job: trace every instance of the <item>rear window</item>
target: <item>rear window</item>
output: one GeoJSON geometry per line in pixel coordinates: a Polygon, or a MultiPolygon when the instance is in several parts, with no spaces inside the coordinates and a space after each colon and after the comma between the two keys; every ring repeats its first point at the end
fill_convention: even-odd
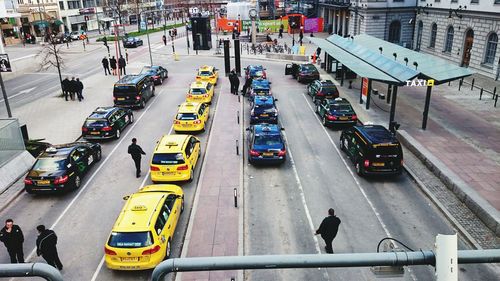
{"type": "Polygon", "coordinates": [[[301,67],[302,71],[309,72],[317,71],[317,69],[312,65],[302,65],[301,67]]]}
{"type": "Polygon", "coordinates": [[[191,88],[190,91],[191,94],[198,95],[206,94],[206,89],[202,88],[191,88]]]}
{"type": "Polygon", "coordinates": [[[268,146],[279,145],[282,143],[281,136],[279,135],[256,135],[254,139],[254,145],[264,145],[268,146]]]}
{"type": "Polygon", "coordinates": [[[88,127],[103,127],[107,125],[107,121],[102,119],[87,119],[85,122],[85,126],[88,127]]]}
{"type": "Polygon", "coordinates": [[[394,157],[398,157],[400,154],[400,145],[396,143],[397,144],[376,144],[372,146],[373,149],[371,153],[377,157],[378,154],[380,158],[394,157]]]}
{"type": "Polygon", "coordinates": [[[161,165],[171,165],[184,164],[184,159],[182,153],[155,153],[152,160],[152,164],[161,165]]]}
{"type": "Polygon", "coordinates": [[[352,107],[350,105],[346,104],[332,104],[334,105],[330,105],[330,111],[333,112],[348,112],[352,111],[352,107]]]}
{"type": "Polygon", "coordinates": [[[35,163],[33,167],[33,170],[42,171],[48,171],[48,172],[52,171],[56,171],[65,170],[66,158],[39,158],[35,163]]]}
{"type": "Polygon", "coordinates": [[[337,86],[328,86],[326,87],[322,87],[321,91],[326,94],[330,95],[331,94],[337,94],[338,92],[337,88],[335,87],[337,86]]]}
{"type": "Polygon", "coordinates": [[[151,232],[112,232],[108,242],[109,246],[117,248],[137,248],[146,247],[152,245],[153,243],[151,232]]]}
{"type": "Polygon", "coordinates": [[[115,94],[137,94],[137,90],[135,86],[127,85],[119,85],[114,87],[113,92],[115,94]]]}
{"type": "Polygon", "coordinates": [[[177,120],[197,120],[197,115],[193,113],[178,113],[176,117],[177,120]]]}
{"type": "Polygon", "coordinates": [[[212,74],[212,72],[210,71],[199,71],[199,76],[211,76],[212,74]]]}

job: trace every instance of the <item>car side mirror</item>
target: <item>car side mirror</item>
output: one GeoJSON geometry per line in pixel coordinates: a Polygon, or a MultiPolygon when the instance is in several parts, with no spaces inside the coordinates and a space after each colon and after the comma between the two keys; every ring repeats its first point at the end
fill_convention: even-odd
{"type": "Polygon", "coordinates": [[[281,131],[285,131],[285,128],[283,127],[280,128],[281,131]]]}
{"type": "Polygon", "coordinates": [[[249,131],[250,131],[250,127],[248,127],[244,130],[249,131]]]}
{"type": "Polygon", "coordinates": [[[275,98],[274,101],[277,102],[279,100],[275,98]]]}
{"type": "Polygon", "coordinates": [[[177,195],[176,198],[182,199],[184,197],[181,195],[177,195]]]}
{"type": "Polygon", "coordinates": [[[131,197],[128,195],[126,196],[125,197],[124,195],[123,200],[127,200],[131,197]]]}

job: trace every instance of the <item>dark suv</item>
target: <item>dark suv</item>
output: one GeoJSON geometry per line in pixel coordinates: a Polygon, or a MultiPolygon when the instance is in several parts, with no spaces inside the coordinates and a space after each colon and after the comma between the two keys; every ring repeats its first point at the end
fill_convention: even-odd
{"type": "Polygon", "coordinates": [[[312,97],[312,101],[316,104],[318,100],[327,99],[331,99],[338,98],[339,96],[339,92],[335,84],[330,80],[315,80],[307,86],[307,94],[312,97]]]}
{"type": "Polygon", "coordinates": [[[280,164],[286,161],[286,146],[284,138],[281,132],[282,128],[274,124],[267,124],[263,123],[263,124],[254,125],[247,128],[248,154],[248,159],[251,164],[260,163],[278,163],[280,164]]]}
{"type": "Polygon", "coordinates": [[[304,64],[299,64],[293,63],[291,64],[286,64],[285,73],[285,75],[290,75],[299,82],[309,82],[320,79],[320,75],[319,72],[316,67],[312,64],[308,63],[304,64]]]}
{"type": "Polygon", "coordinates": [[[132,111],[129,109],[114,107],[98,107],[85,121],[82,127],[82,135],[85,140],[94,139],[101,139],[120,138],[121,133],[125,128],[125,127],[134,122],[134,117],[132,111]]]}
{"type": "Polygon", "coordinates": [[[138,75],[127,75],[123,77],[114,85],[113,94],[114,105],[122,107],[135,107],[144,108],[147,100],[154,96],[155,89],[153,81],[148,75],[144,74],[138,75]]]}
{"type": "Polygon", "coordinates": [[[371,174],[401,174],[403,167],[403,154],[401,145],[391,132],[381,125],[366,125],[362,126],[354,126],[343,131],[340,137],[340,147],[348,156],[355,165],[357,174],[361,176],[371,174]]]}
{"type": "Polygon", "coordinates": [[[316,106],[316,113],[320,116],[323,126],[340,125],[356,125],[358,120],[356,114],[348,100],[341,98],[336,98],[334,99],[324,99],[318,102],[316,106]]]}

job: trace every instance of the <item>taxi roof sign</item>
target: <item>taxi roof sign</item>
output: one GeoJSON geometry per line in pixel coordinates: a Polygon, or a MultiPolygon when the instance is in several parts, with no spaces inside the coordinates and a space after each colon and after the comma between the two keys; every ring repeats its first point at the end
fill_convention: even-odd
{"type": "Polygon", "coordinates": [[[164,145],[169,146],[176,146],[179,144],[175,142],[168,142],[164,145]]]}
{"type": "Polygon", "coordinates": [[[147,211],[147,206],[145,205],[135,205],[130,209],[133,211],[147,211]]]}
{"type": "Polygon", "coordinates": [[[48,147],[45,151],[48,153],[56,153],[57,151],[58,150],[54,147],[48,147]]]}

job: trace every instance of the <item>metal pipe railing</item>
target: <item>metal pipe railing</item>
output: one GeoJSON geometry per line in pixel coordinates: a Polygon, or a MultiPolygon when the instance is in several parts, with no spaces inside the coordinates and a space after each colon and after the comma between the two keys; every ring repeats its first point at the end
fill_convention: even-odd
{"type": "Polygon", "coordinates": [[[63,278],[60,272],[55,268],[45,263],[25,263],[21,264],[0,264],[0,277],[41,277],[49,281],[63,281],[63,278]]]}

